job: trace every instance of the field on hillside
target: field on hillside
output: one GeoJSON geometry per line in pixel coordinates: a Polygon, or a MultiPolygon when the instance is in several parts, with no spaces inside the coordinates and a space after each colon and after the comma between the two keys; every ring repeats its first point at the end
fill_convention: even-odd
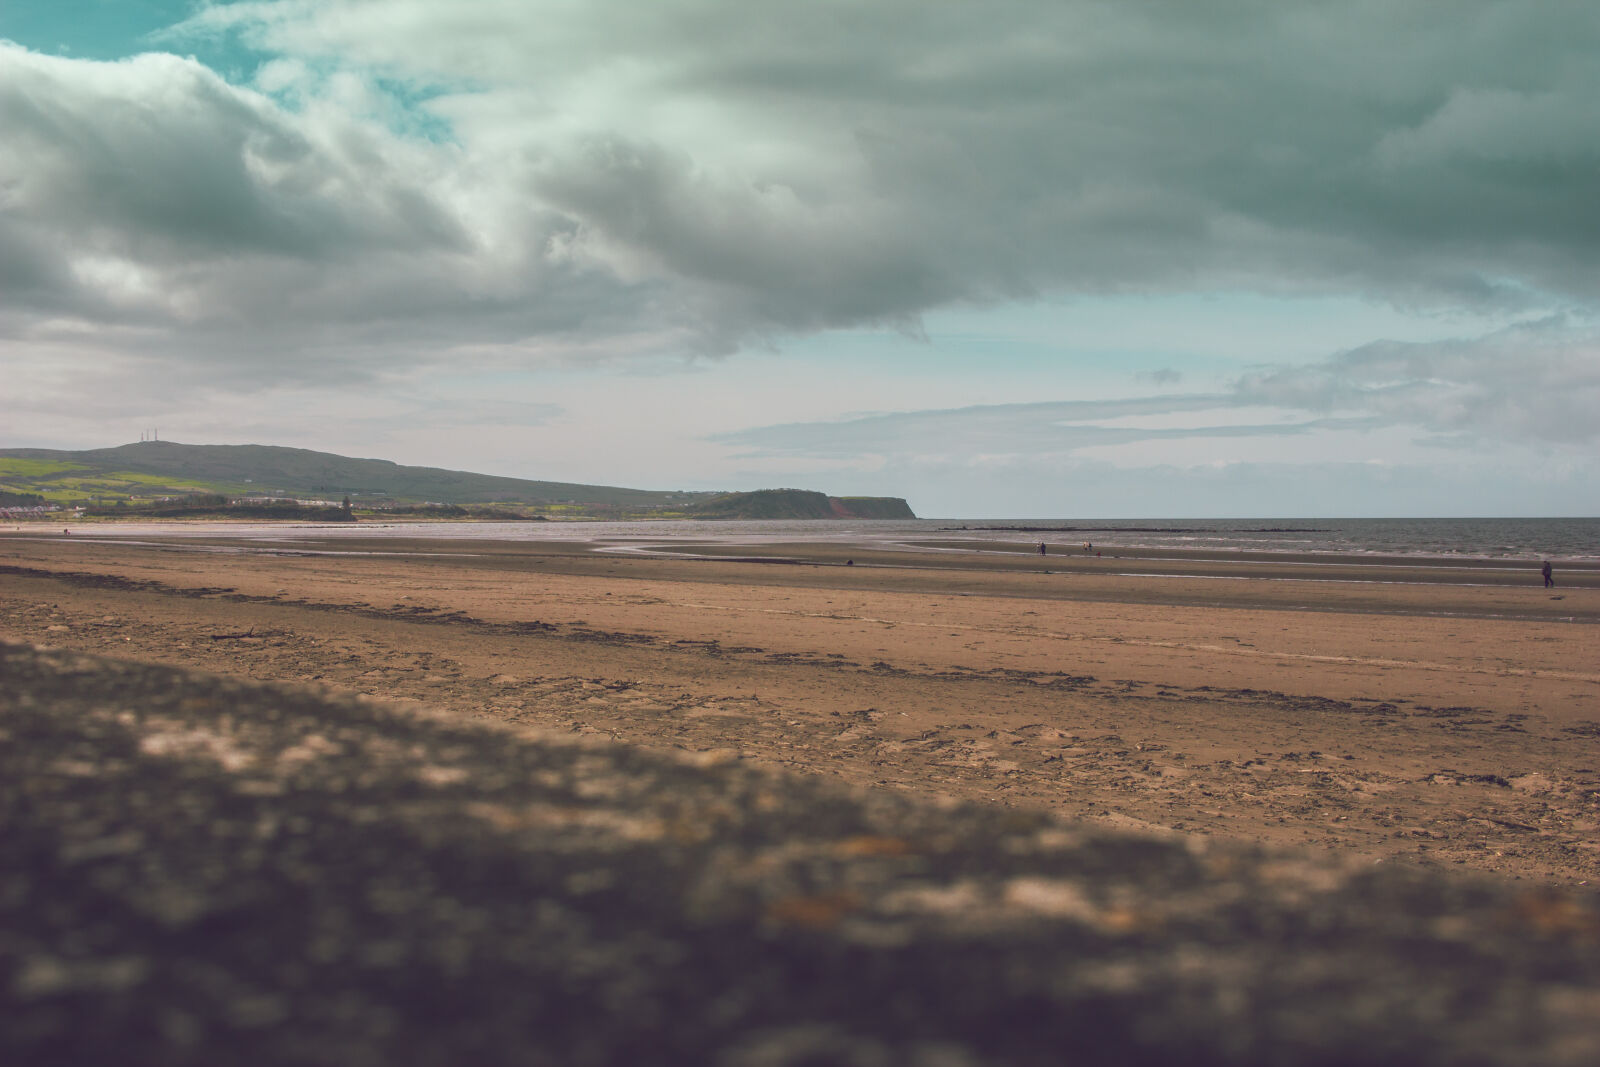
{"type": "Polygon", "coordinates": [[[49,503],[72,506],[92,504],[143,503],[166,497],[208,493],[238,495],[252,492],[252,486],[204,481],[128,471],[104,471],[73,462],[0,456],[0,491],[40,495],[49,503]]]}

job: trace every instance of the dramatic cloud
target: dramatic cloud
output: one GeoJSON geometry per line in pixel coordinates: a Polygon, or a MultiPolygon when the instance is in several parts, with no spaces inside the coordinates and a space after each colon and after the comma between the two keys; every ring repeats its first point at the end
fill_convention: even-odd
{"type": "Polygon", "coordinates": [[[352,64],[414,82],[474,89],[441,97],[434,108],[468,136],[512,141],[544,163],[534,185],[634,261],[715,287],[731,326],[791,328],[890,319],[946,301],[1026,294],[1038,288],[1143,288],[1216,282],[1362,289],[1415,300],[1515,298],[1521,285],[1593,299],[1597,207],[1589,189],[1600,123],[1589,102],[1600,81],[1591,57],[1600,29],[1592,4],[1492,1],[1341,5],[1255,0],[1212,3],[1015,2],[937,10],[911,0],[787,5],[607,0],[582,4],[291,1],[213,7],[194,25],[239,30],[263,48],[352,64]],[[515,130],[503,120],[519,104],[515,130]]]}
{"type": "Polygon", "coordinates": [[[44,57],[9,45],[0,56],[0,116],[10,149],[0,159],[0,303],[13,334],[64,317],[182,332],[191,355],[224,359],[221,336],[244,336],[283,356],[286,372],[309,376],[380,344],[388,361],[459,344],[533,345],[545,338],[724,351],[751,341],[866,323],[911,328],[928,309],[1053,293],[1214,289],[1359,293],[1423,306],[1593,305],[1600,296],[1600,202],[1592,193],[1599,148],[1600,12],[1590,4],[1472,0],[1407,4],[1018,2],[933,9],[909,1],[780,5],[677,0],[525,3],[521,0],[283,0],[208,6],[167,38],[177,49],[208,34],[237,37],[268,57],[249,86],[230,85],[196,62],[155,54],[113,64],[44,57]]]}
{"type": "Polygon", "coordinates": [[[257,91],[231,86],[195,61],[154,53],[112,64],[45,57],[0,42],[0,120],[9,144],[0,164],[0,329],[40,345],[56,340],[64,324],[73,344],[84,344],[83,322],[105,328],[118,351],[146,351],[230,364],[229,372],[263,379],[333,380],[367,372],[358,353],[383,348],[374,366],[405,360],[406,354],[489,340],[502,344],[529,335],[569,336],[589,321],[619,337],[639,327],[639,309],[626,306],[642,287],[588,272],[559,251],[573,224],[538,205],[523,204],[483,218],[483,203],[504,191],[480,186],[458,148],[406,140],[349,100],[316,99],[293,111],[257,91]]]}

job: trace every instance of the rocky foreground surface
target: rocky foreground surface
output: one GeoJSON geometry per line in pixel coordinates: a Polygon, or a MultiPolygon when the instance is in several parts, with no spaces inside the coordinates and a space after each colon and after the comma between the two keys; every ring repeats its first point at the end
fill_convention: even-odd
{"type": "Polygon", "coordinates": [[[1600,908],[1593,897],[1314,858],[1092,832],[1039,815],[979,806],[944,806],[755,769],[713,754],[689,760],[615,744],[595,746],[287,689],[0,643],[0,1061],[18,1064],[863,1064],[1589,1064],[1600,1061],[1600,908]]]}

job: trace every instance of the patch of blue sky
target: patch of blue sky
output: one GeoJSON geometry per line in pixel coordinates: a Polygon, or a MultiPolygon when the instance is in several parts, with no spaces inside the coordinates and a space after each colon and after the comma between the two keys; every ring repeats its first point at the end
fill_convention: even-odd
{"type": "Polygon", "coordinates": [[[397,105],[389,116],[388,124],[394,133],[439,144],[457,143],[452,123],[427,107],[429,102],[442,96],[472,91],[478,87],[462,84],[450,85],[418,83],[401,79],[378,76],[373,79],[374,87],[397,105]]]}
{"type": "Polygon", "coordinates": [[[215,38],[194,39],[180,48],[164,36],[166,30],[190,16],[202,4],[197,0],[9,0],[0,7],[0,36],[37,52],[75,58],[109,61],[153,51],[168,51],[193,56],[226,77],[230,69],[251,71],[261,58],[235,40],[215,38]]]}
{"type": "Polygon", "coordinates": [[[276,62],[267,62],[243,79],[229,77],[229,81],[247,82],[251,88],[270,97],[286,111],[294,112],[302,109],[308,97],[325,93],[334,79],[340,76],[355,77],[367,95],[366,117],[380,122],[397,136],[440,144],[456,143],[453,126],[449,120],[427,108],[430,100],[471,90],[472,86],[428,84],[388,77],[376,72],[351,72],[332,60],[309,57],[296,57],[276,62]]]}
{"type": "Polygon", "coordinates": [[[1079,399],[1219,388],[1253,368],[1316,362],[1379,338],[1422,343],[1478,331],[1483,323],[1415,313],[1349,297],[1279,297],[1246,293],[1194,294],[1092,296],[996,307],[937,310],[924,316],[921,336],[890,330],[844,330],[779,341],[782,354],[819,366],[833,365],[841,372],[870,363],[876,369],[971,380],[976,403],[1066,396],[1079,399]]]}
{"type": "Polygon", "coordinates": [[[894,368],[927,376],[939,374],[971,380],[977,395],[1014,394],[1018,398],[1038,398],[1052,389],[1062,397],[1104,397],[1217,387],[1257,366],[1314,362],[1380,337],[1400,341],[1431,341],[1455,334],[1463,325],[1344,298],[1281,298],[1231,293],[1158,296],[1097,296],[983,309],[936,310],[925,316],[921,336],[890,330],[841,330],[778,342],[782,354],[820,366],[857,367],[868,361],[880,371],[894,368]]]}
{"type": "MultiPolygon", "coordinates": [[[[171,31],[205,5],[201,0],[8,0],[0,6],[0,36],[36,52],[86,60],[113,61],[152,51],[192,56],[231,84],[263,89],[254,80],[263,64],[277,57],[252,47],[239,33],[196,32],[191,25],[179,34],[171,31]]],[[[382,116],[386,124],[398,135],[445,144],[454,140],[451,122],[428,109],[427,102],[441,95],[473,91],[476,86],[423,84],[379,75],[369,77],[373,88],[392,104],[382,116]]],[[[282,88],[267,93],[291,111],[298,106],[290,90],[282,88]]],[[[334,73],[332,67],[314,72],[323,75],[334,73]]]]}
{"type": "MultiPolygon", "coordinates": [[[[1316,297],[1205,291],[1190,293],[1069,297],[995,309],[941,311],[929,316],[927,332],[945,338],[986,335],[1077,350],[1209,359],[1241,364],[1310,362],[1379,339],[1422,342],[1483,331],[1483,320],[1419,313],[1347,296],[1316,297]]],[[[1507,324],[1496,319],[1489,327],[1507,324]]]]}

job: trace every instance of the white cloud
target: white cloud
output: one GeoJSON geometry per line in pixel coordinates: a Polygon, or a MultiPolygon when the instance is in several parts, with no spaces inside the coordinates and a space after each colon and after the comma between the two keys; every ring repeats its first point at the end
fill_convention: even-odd
{"type": "Polygon", "coordinates": [[[520,0],[267,0],[206,6],[167,40],[235,33],[268,56],[249,87],[230,85],[196,62],[155,54],[113,64],[48,57],[7,45],[0,66],[0,114],[12,149],[1,164],[4,302],[14,312],[163,325],[194,359],[227,361],[226,334],[265,336],[272,349],[319,348],[317,360],[286,359],[282,374],[314,375],[333,357],[350,362],[425,359],[440,340],[509,346],[658,334],[662,344],[710,351],[856,324],[911,329],[929,309],[1055,294],[1206,289],[1358,293],[1433,307],[1597,299],[1594,169],[1597,18],[1589,5],[1474,1],[1446,4],[1187,3],[1023,2],[930,10],[922,3],[774,5],[687,0],[524,3],[520,0]]]}
{"type": "Polygon", "coordinates": [[[1236,388],[1241,401],[1286,405],[1308,411],[1359,410],[1388,425],[1409,424],[1432,433],[1487,442],[1506,440],[1578,445],[1600,442],[1600,334],[1590,325],[1572,325],[1562,318],[1514,326],[1484,337],[1429,343],[1376,342],[1316,364],[1266,371],[1246,377],[1236,388]]]}
{"type": "MultiPolygon", "coordinates": [[[[474,173],[458,147],[404,139],[365,113],[318,98],[294,112],[251,89],[231,86],[194,61],[156,53],[107,64],[47,57],[0,42],[0,122],[7,131],[8,151],[0,157],[0,231],[12,238],[0,245],[0,312],[10,333],[40,339],[40,322],[68,318],[109,327],[150,329],[147,348],[224,380],[313,381],[365,376],[473,339],[505,344],[540,335],[559,340],[586,325],[609,336],[642,330],[639,288],[551,254],[572,224],[474,173]],[[488,201],[504,209],[485,216],[488,201]]],[[[106,339],[122,349],[127,336],[106,339]]]]}

